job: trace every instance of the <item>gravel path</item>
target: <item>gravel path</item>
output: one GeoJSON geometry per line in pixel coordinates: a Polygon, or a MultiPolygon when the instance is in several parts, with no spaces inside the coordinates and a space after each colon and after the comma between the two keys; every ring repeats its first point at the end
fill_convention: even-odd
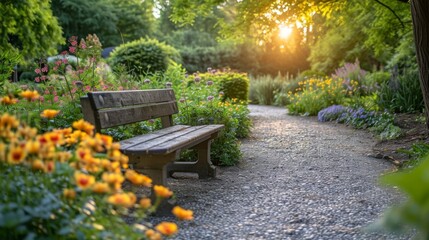
{"type": "Polygon", "coordinates": [[[399,239],[399,236],[388,236],[366,233],[361,229],[377,219],[386,207],[396,202],[401,198],[390,189],[380,187],[377,182],[380,174],[393,169],[392,165],[384,160],[366,157],[374,143],[369,133],[330,123],[320,123],[314,118],[307,118],[287,115],[284,108],[249,105],[254,123],[251,137],[242,141],[243,160],[238,166],[219,168],[217,179],[200,180],[193,178],[169,179],[169,186],[176,194],[180,205],[194,210],[195,221],[180,223],[180,232],[175,239],[399,239]]]}

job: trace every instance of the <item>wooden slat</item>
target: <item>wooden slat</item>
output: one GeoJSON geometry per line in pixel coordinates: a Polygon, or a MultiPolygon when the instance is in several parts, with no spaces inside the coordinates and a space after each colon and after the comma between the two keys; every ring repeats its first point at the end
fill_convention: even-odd
{"type": "Polygon", "coordinates": [[[91,92],[87,94],[93,103],[93,107],[96,109],[122,107],[152,103],[177,101],[176,100],[173,89],[156,89],[152,90],[138,90],[116,91],[109,91],[91,92]]]}
{"type": "Polygon", "coordinates": [[[111,108],[99,110],[96,118],[99,122],[101,128],[107,128],[127,124],[157,118],[174,114],[178,112],[177,103],[175,102],[165,102],[161,103],[155,103],[148,105],[135,105],[126,107],[116,108],[111,108]]]}
{"type": "Polygon", "coordinates": [[[94,125],[95,125],[95,119],[94,112],[92,108],[88,97],[86,96],[84,96],[80,98],[80,100],[81,106],[84,120],[89,122],[94,125]]]}
{"type": "Polygon", "coordinates": [[[193,146],[203,141],[211,138],[211,136],[221,130],[225,126],[221,125],[204,125],[200,126],[194,126],[171,134],[158,137],[149,141],[145,141],[140,144],[135,145],[126,149],[124,152],[135,154],[143,153],[146,154],[165,154],[187,147],[193,146]]]}
{"type": "Polygon", "coordinates": [[[171,127],[158,130],[154,132],[142,135],[137,136],[129,139],[124,140],[120,142],[121,148],[122,151],[126,151],[129,148],[142,143],[142,142],[149,141],[164,135],[168,135],[175,132],[183,130],[190,127],[191,126],[183,125],[176,125],[171,127]]]}

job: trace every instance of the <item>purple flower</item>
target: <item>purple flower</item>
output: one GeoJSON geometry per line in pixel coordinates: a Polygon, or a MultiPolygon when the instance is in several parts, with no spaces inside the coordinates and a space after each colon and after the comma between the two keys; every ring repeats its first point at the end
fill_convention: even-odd
{"type": "Polygon", "coordinates": [[[215,98],[212,96],[208,96],[207,99],[209,101],[211,101],[215,98]]]}
{"type": "Polygon", "coordinates": [[[165,85],[167,88],[171,88],[172,87],[172,83],[170,82],[166,82],[165,85]]]}

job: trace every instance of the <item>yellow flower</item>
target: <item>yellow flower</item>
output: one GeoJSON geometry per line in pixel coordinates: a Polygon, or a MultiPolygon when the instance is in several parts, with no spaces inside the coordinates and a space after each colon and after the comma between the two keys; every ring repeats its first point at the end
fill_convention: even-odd
{"type": "Polygon", "coordinates": [[[151,187],[152,181],[152,179],[144,175],[140,174],[133,170],[127,170],[125,175],[128,180],[135,185],[142,185],[146,187],[151,187]]]}
{"type": "Polygon", "coordinates": [[[101,194],[108,193],[110,191],[110,187],[109,187],[108,183],[102,182],[97,182],[93,185],[92,190],[93,192],[101,194]]]}
{"type": "Polygon", "coordinates": [[[139,204],[143,209],[147,209],[151,207],[152,206],[151,199],[149,198],[142,198],[139,202],[139,204]]]}
{"type": "Polygon", "coordinates": [[[103,181],[108,183],[111,184],[120,184],[125,180],[122,174],[116,173],[103,173],[102,176],[103,181]]]}
{"type": "Polygon", "coordinates": [[[0,98],[0,103],[4,105],[12,105],[17,103],[18,99],[12,98],[14,97],[6,96],[2,98],[0,98]]]}
{"type": "Polygon", "coordinates": [[[0,142],[0,161],[5,161],[6,159],[6,144],[5,144],[2,142],[0,142]]]}
{"type": "Polygon", "coordinates": [[[76,184],[79,188],[83,189],[87,189],[91,187],[95,182],[95,177],[91,175],[89,175],[79,172],[75,172],[74,176],[75,178],[76,184]]]}
{"type": "Polygon", "coordinates": [[[74,189],[64,189],[63,192],[63,196],[68,199],[75,199],[76,195],[76,193],[74,189]]]}
{"type": "Polygon", "coordinates": [[[133,206],[136,200],[136,198],[134,194],[132,193],[116,193],[108,197],[107,201],[111,204],[118,206],[127,207],[127,208],[133,206]]]}
{"type": "Polygon", "coordinates": [[[178,232],[178,227],[175,223],[171,222],[162,222],[156,226],[155,229],[165,236],[169,236],[173,235],[178,232]]]}
{"type": "Polygon", "coordinates": [[[81,119],[78,121],[73,122],[72,126],[76,129],[88,133],[86,134],[92,135],[93,133],[94,128],[95,128],[91,123],[87,122],[82,119],[81,119]]]}
{"type": "Polygon", "coordinates": [[[55,117],[59,114],[60,111],[58,110],[46,109],[39,115],[44,118],[51,119],[55,117]]]}
{"type": "Polygon", "coordinates": [[[172,212],[175,216],[181,220],[193,220],[193,211],[191,210],[187,210],[182,208],[178,206],[175,206],[172,210],[172,212]]]}
{"type": "Polygon", "coordinates": [[[162,237],[160,233],[158,232],[156,232],[152,229],[150,229],[146,231],[145,234],[147,238],[147,239],[152,240],[162,240],[162,237]]]}
{"type": "Polygon", "coordinates": [[[159,185],[155,185],[154,187],[154,191],[157,197],[158,196],[164,198],[168,198],[172,196],[173,194],[174,193],[167,188],[163,186],[159,185]]]}
{"type": "Polygon", "coordinates": [[[27,154],[27,153],[24,148],[20,147],[12,147],[9,152],[7,161],[12,164],[18,164],[22,162],[25,158],[27,154]]]}
{"type": "Polygon", "coordinates": [[[29,154],[37,154],[39,152],[41,145],[39,141],[35,141],[31,140],[26,143],[26,149],[29,154]]]}
{"type": "Polygon", "coordinates": [[[43,161],[42,161],[38,159],[37,159],[33,161],[32,164],[32,169],[36,171],[39,170],[43,171],[45,169],[45,165],[44,165],[43,161]]]}
{"type": "Polygon", "coordinates": [[[22,91],[21,96],[29,101],[37,99],[40,97],[39,93],[35,90],[33,90],[35,91],[27,90],[23,92],[22,91]]]}
{"type": "Polygon", "coordinates": [[[13,116],[6,113],[0,117],[0,129],[6,129],[15,128],[19,126],[19,121],[13,116]]]}

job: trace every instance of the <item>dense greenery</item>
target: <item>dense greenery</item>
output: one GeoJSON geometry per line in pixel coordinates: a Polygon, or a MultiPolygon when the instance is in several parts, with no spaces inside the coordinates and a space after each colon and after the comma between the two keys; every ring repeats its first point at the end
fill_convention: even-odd
{"type": "Polygon", "coordinates": [[[110,57],[109,62],[114,69],[118,69],[124,67],[128,74],[139,76],[139,75],[166,71],[168,66],[171,62],[169,61],[180,61],[179,53],[172,47],[163,43],[161,43],[157,40],[153,39],[146,39],[142,38],[142,39],[137,40],[126,43],[119,46],[113,51],[110,57]]]}

